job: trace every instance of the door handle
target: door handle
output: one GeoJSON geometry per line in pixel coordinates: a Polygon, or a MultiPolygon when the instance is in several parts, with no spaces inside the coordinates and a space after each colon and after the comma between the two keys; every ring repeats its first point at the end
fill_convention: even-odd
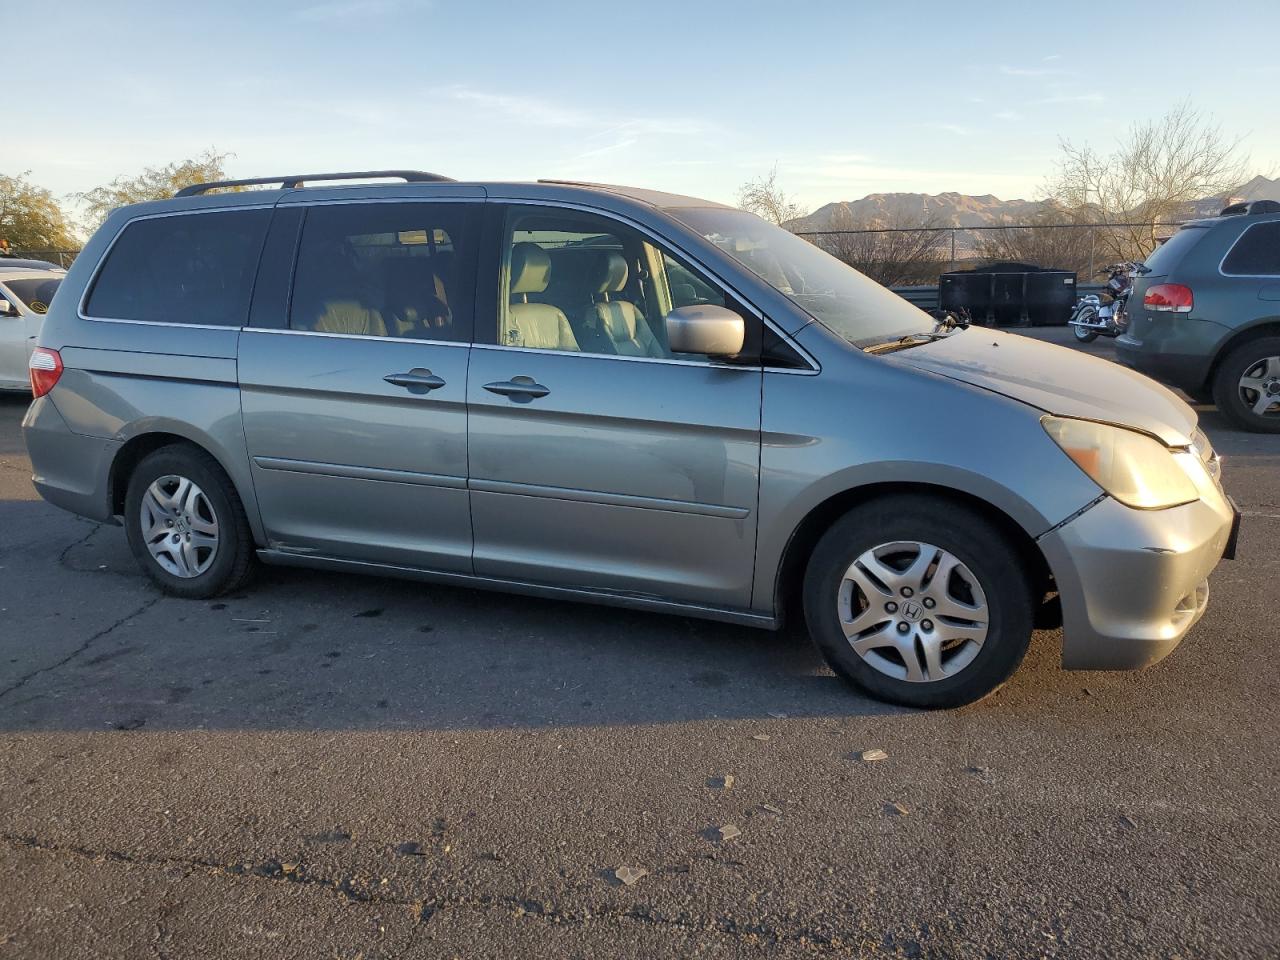
{"type": "Polygon", "coordinates": [[[445,386],[446,382],[439,376],[432,374],[430,370],[423,368],[415,368],[407,372],[387,375],[382,379],[390,384],[407,388],[411,392],[421,394],[445,386]]]}
{"type": "Polygon", "coordinates": [[[531,399],[543,397],[549,394],[549,388],[526,376],[518,376],[509,380],[491,382],[483,385],[484,389],[490,392],[509,397],[518,402],[527,402],[531,399]]]}

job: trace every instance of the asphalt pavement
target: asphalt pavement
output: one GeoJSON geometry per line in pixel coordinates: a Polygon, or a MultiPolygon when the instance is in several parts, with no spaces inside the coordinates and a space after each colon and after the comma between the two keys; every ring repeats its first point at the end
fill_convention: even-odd
{"type": "Polygon", "coordinates": [[[1202,420],[1225,460],[1225,483],[1246,513],[1238,559],[1217,568],[1208,614],[1172,657],[1144,673],[1068,673],[1058,669],[1059,634],[1039,633],[1021,670],[995,697],[959,711],[925,713],[887,707],[843,687],[800,635],[435,586],[305,571],[267,570],[242,593],[211,603],[162,598],[136,570],[120,528],[90,523],[48,506],[35,495],[19,430],[25,399],[0,398],[0,957],[618,958],[697,957],[1274,957],[1280,954],[1280,709],[1280,437],[1242,434],[1205,407],[1202,420]],[[888,754],[877,762],[850,758],[873,747],[888,754]]]}

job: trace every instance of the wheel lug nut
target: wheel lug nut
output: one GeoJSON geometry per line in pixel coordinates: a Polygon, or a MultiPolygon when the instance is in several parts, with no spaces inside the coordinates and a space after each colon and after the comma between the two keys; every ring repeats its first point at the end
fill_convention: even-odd
{"type": "Polygon", "coordinates": [[[909,632],[910,628],[909,624],[904,622],[897,625],[897,631],[901,634],[905,634],[909,632]]]}
{"type": "Polygon", "coordinates": [[[921,626],[924,631],[931,631],[933,627],[932,621],[927,619],[921,622],[921,626]]]}
{"type": "Polygon", "coordinates": [[[933,609],[935,605],[935,601],[931,598],[926,597],[923,601],[924,608],[933,609]]]}
{"type": "Polygon", "coordinates": [[[894,613],[898,610],[898,605],[894,602],[891,601],[885,604],[885,608],[886,612],[890,613],[894,613]]]}
{"type": "Polygon", "coordinates": [[[910,598],[913,594],[913,590],[908,587],[904,587],[901,591],[901,595],[906,598],[910,598]]]}

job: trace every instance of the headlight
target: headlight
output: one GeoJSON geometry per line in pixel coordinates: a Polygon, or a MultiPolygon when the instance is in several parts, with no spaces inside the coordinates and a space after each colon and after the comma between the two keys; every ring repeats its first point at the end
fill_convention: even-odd
{"type": "Polygon", "coordinates": [[[1166,508],[1194,501],[1199,495],[1194,483],[1167,447],[1148,435],[1116,426],[1075,419],[1045,417],[1041,420],[1049,435],[1076,465],[1115,499],[1131,507],[1142,509],[1166,508]]]}

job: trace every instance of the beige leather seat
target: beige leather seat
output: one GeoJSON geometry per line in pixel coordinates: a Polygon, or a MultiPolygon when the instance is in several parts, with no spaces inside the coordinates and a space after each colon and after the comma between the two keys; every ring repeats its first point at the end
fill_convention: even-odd
{"type": "Polygon", "coordinates": [[[634,304],[624,300],[613,299],[613,295],[624,290],[628,277],[627,261],[618,253],[610,252],[600,255],[593,291],[600,299],[588,309],[583,321],[586,328],[597,327],[603,331],[605,340],[616,354],[629,356],[662,357],[667,356],[643,315],[634,304]]]}
{"type": "Polygon", "coordinates": [[[505,345],[572,351],[580,350],[576,337],[564,313],[554,305],[528,302],[528,294],[545,292],[550,279],[551,260],[549,254],[535,243],[521,242],[512,246],[510,270],[512,300],[509,307],[504,341],[505,345]]]}
{"type": "Polygon", "coordinates": [[[333,244],[314,259],[310,280],[316,285],[310,291],[309,303],[295,307],[294,316],[302,319],[304,327],[321,333],[389,336],[380,311],[369,305],[377,301],[374,291],[369,288],[353,258],[338,244],[333,244]]]}

